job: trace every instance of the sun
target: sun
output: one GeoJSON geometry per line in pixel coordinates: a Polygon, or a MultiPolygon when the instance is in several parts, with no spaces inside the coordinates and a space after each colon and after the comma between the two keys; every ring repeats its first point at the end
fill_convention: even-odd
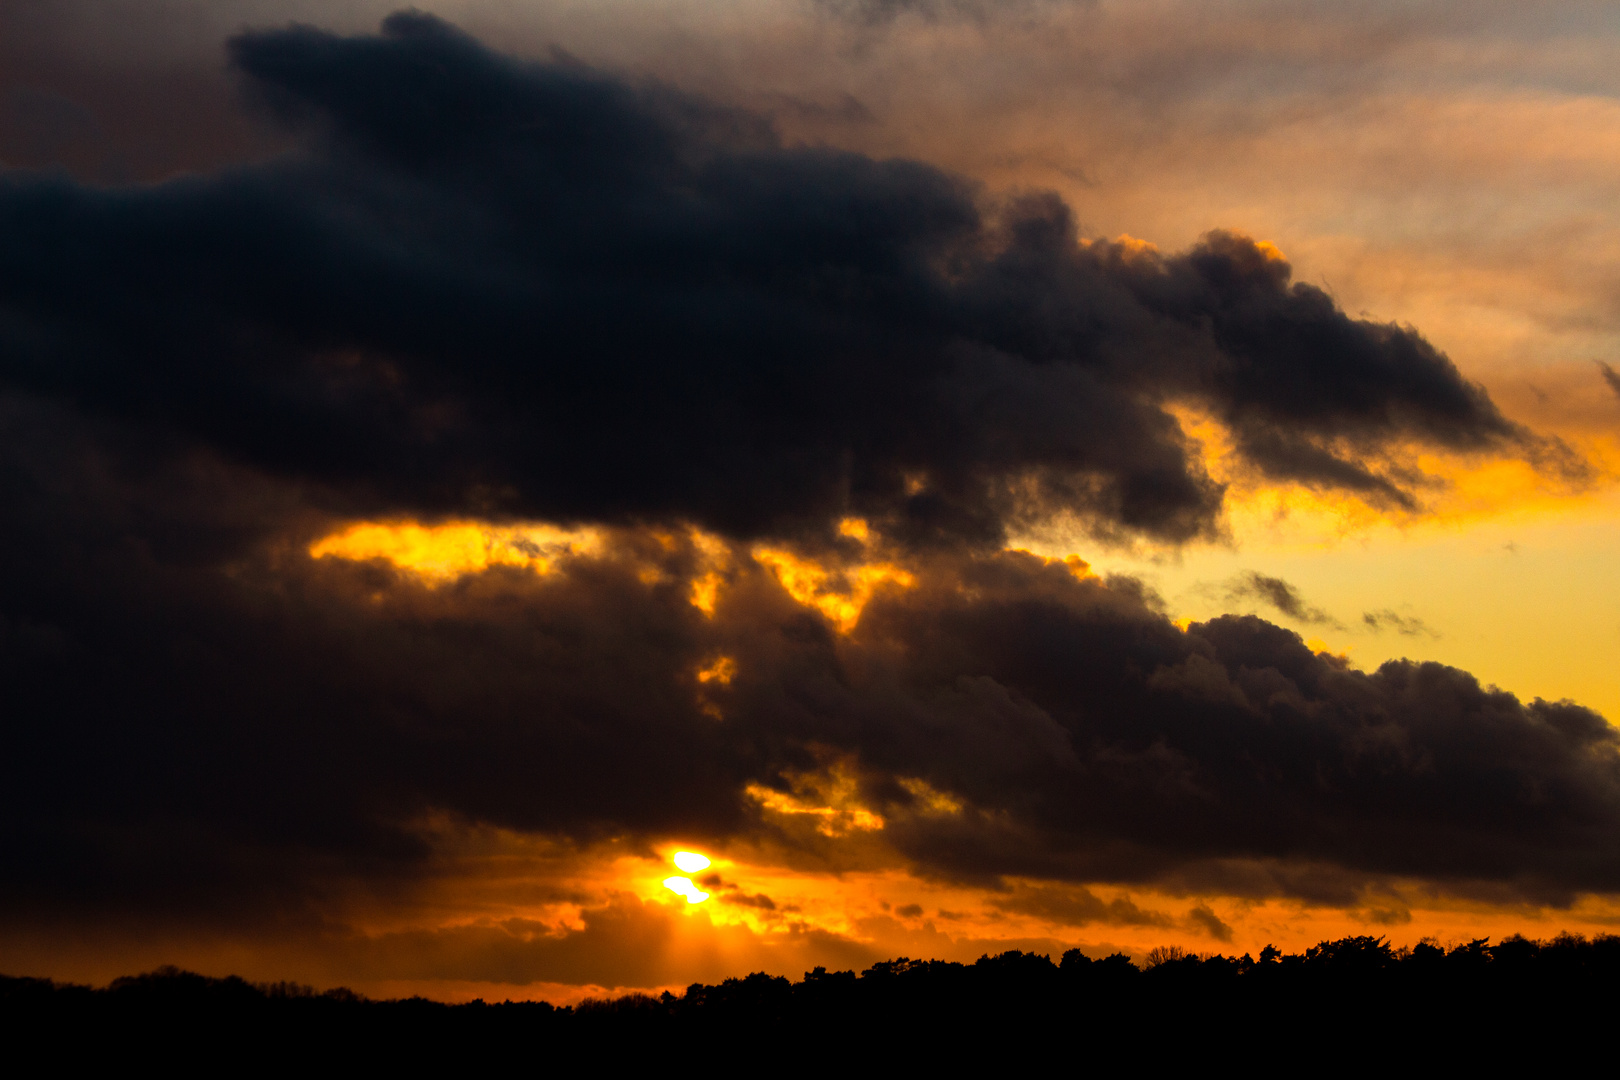
{"type": "MultiPolygon", "coordinates": [[[[700,889],[686,876],[672,876],[663,880],[664,887],[684,897],[689,904],[697,904],[709,899],[711,894],[700,889]]],[[[678,851],[672,856],[672,861],[677,868],[689,874],[701,872],[711,866],[711,860],[701,854],[688,851],[678,851]]]]}
{"type": "Polygon", "coordinates": [[[687,873],[697,873],[710,867],[711,861],[704,855],[688,851],[678,851],[673,856],[672,861],[677,868],[687,873]]]}

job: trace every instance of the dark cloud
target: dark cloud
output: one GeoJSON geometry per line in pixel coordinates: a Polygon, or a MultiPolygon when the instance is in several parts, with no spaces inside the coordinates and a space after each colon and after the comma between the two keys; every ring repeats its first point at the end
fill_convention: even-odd
{"type": "Polygon", "coordinates": [[[762,893],[749,895],[738,892],[733,892],[721,898],[724,902],[743,906],[747,906],[769,911],[775,911],[777,906],[770,896],[762,893]]]}
{"type": "MultiPolygon", "coordinates": [[[[1237,882],[1236,891],[1317,896],[1396,876],[1546,897],[1620,888],[1620,760],[1613,731],[1591,711],[1488,691],[1464,671],[1406,661],[1359,673],[1257,617],[1227,617],[1177,630],[1139,585],[1094,579],[987,542],[1027,516],[1062,507],[1109,527],[1178,540],[1215,528],[1222,495],[1164,407],[1191,401],[1229,423],[1256,470],[1324,485],[1397,484],[1400,446],[1523,450],[1526,438],[1414,331],[1351,320],[1251,240],[1219,233],[1175,257],[1078,240],[1066,207],[1050,196],[1002,204],[926,165],[781,145],[759,119],[561,61],[518,65],[422,16],[396,16],[379,37],[340,38],[301,28],[238,38],[235,61],[307,148],[279,161],[141,187],[87,187],[58,175],[0,174],[0,613],[0,906],[13,916],[175,919],[190,927],[312,918],[354,881],[382,899],[441,872],[422,822],[435,815],[585,844],[605,838],[749,838],[836,866],[835,842],[794,834],[744,792],[841,767],[888,826],[872,841],[923,874],[963,881],[1237,882]],[[554,574],[501,567],[435,587],[385,564],[308,558],[308,543],[358,513],[527,515],[602,524],[603,550],[562,557],[554,574]],[[679,525],[697,521],[738,540],[767,536],[834,562],[863,557],[824,538],[850,512],[868,516],[916,581],[878,589],[850,637],[798,602],[737,543],[712,618],[688,601],[707,557],[679,525]],[[736,662],[730,683],[696,681],[722,655],[736,662]]],[[[592,914],[581,934],[634,941],[664,933],[656,914],[623,905],[592,914]]],[[[562,978],[573,945],[532,938],[530,977],[562,978]]],[[[454,949],[508,940],[523,927],[458,930],[454,949]]],[[[1145,918],[1108,902],[1096,920],[1145,918]]],[[[623,979],[657,978],[626,958],[623,979]]]]}
{"type": "Polygon", "coordinates": [[[1094,924],[1168,927],[1174,924],[1170,917],[1160,912],[1143,909],[1126,896],[1104,901],[1088,889],[1057,886],[1025,886],[1016,889],[1010,896],[992,898],[992,905],[1003,910],[1035,915],[1064,925],[1083,926],[1094,924]]]}
{"type": "Polygon", "coordinates": [[[252,96],[302,142],[299,154],[143,188],[89,188],[61,176],[9,172],[0,181],[0,378],[14,387],[143,424],[319,491],[327,506],[364,513],[469,513],[620,522],[678,518],[735,536],[800,533],[857,512],[901,537],[998,541],[1007,527],[1063,508],[1106,529],[1180,540],[1216,530],[1223,496],[1165,406],[1190,403],[1229,424],[1244,458],[1260,473],[1407,507],[1417,504],[1401,455],[1410,443],[1463,451],[1531,452],[1537,445],[1413,330],[1350,319],[1266,248],[1223,232],[1174,257],[1079,240],[1068,208],[1053,195],[998,202],[964,179],[918,163],[782,144],[764,119],[569,62],[521,63],[496,54],[427,15],[397,14],[379,36],[339,37],[302,27],[235,38],[230,53],[252,96]]]}
{"type": "Polygon", "coordinates": [[[1031,16],[1046,8],[1061,8],[1088,0],[814,0],[815,6],[827,15],[865,27],[884,27],[903,17],[917,18],[931,23],[965,21],[983,24],[997,18],[1031,16]]]}
{"type": "Polygon", "coordinates": [[[1620,397],[1620,376],[1611,365],[1602,361],[1597,361],[1603,379],[1616,395],[1620,397]]]}
{"type": "MultiPolygon", "coordinates": [[[[1568,703],[1521,703],[1453,668],[1402,661],[1365,674],[1307,648],[1295,634],[1248,615],[1195,624],[1184,634],[1122,591],[1068,579],[1066,569],[1004,555],[953,567],[952,573],[873,603],[856,636],[905,645],[860,664],[859,694],[823,689],[827,741],[843,730],[873,768],[917,772],[927,783],[1006,817],[897,819],[891,837],[913,855],[961,874],[1008,873],[1100,880],[1203,873],[1213,862],[1354,867],[1357,874],[1505,880],[1552,895],[1566,888],[1611,888],[1597,879],[1619,871],[1603,831],[1620,810],[1620,764],[1614,732],[1598,715],[1568,703]]],[[[1313,891],[1308,873],[1247,888],[1313,891]]]]}
{"type": "Polygon", "coordinates": [[[1381,632],[1388,629],[1405,636],[1425,636],[1438,639],[1439,634],[1415,616],[1404,616],[1390,609],[1383,609],[1378,611],[1366,612],[1362,617],[1364,624],[1375,632],[1381,632]]]}
{"type": "MultiPolygon", "coordinates": [[[[376,896],[443,873],[420,822],[436,815],[588,843],[607,837],[739,838],[803,849],[816,865],[837,867],[844,842],[795,832],[743,792],[750,784],[794,791],[794,780],[839,763],[887,827],[869,837],[924,874],[992,885],[1000,879],[1216,884],[1234,893],[1345,897],[1371,881],[1410,878],[1548,899],[1620,885],[1620,756],[1611,727],[1572,703],[1521,702],[1443,665],[1399,662],[1362,674],[1257,617],[1225,617],[1179,630],[1124,583],[1105,584],[1025,554],[944,552],[913,557],[914,585],[879,589],[849,637],[787,595],[770,572],[737,552],[711,618],[688,601],[704,555],[683,539],[613,531],[599,553],[565,556],[549,576],[500,567],[433,588],[384,564],[308,558],[302,545],[329,525],[285,488],[204,458],[177,464],[136,437],[49,406],[12,401],[0,427],[0,484],[8,509],[0,561],[0,678],[8,691],[0,785],[0,903],[11,913],[176,918],[191,926],[289,917],[358,878],[376,896]],[[736,663],[728,685],[696,680],[722,654],[736,663]],[[917,781],[961,804],[959,813],[920,795],[917,781]]],[[[1113,902],[1069,916],[1130,921],[1113,902]]]]}
{"type": "Polygon", "coordinates": [[[1236,577],[1228,584],[1227,595],[1229,599],[1256,599],[1268,604],[1295,620],[1316,624],[1339,626],[1338,620],[1325,610],[1307,604],[1298,589],[1284,579],[1261,574],[1255,571],[1249,571],[1236,577]]]}
{"type": "Polygon", "coordinates": [[[1231,927],[1218,917],[1214,911],[1207,906],[1200,904],[1190,910],[1187,917],[1188,921],[1200,931],[1222,942],[1230,942],[1233,936],[1231,927]]]}
{"type": "Polygon", "coordinates": [[[772,115],[789,117],[797,120],[839,125],[862,125],[876,122],[876,118],[867,105],[853,95],[845,92],[829,102],[815,101],[777,92],[766,95],[772,115]]]}

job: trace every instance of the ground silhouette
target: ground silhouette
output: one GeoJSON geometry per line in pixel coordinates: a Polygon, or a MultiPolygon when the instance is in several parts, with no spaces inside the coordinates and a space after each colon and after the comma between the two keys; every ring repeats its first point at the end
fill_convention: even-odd
{"type": "Polygon", "coordinates": [[[1620,995],[1620,935],[1587,939],[1566,934],[1548,941],[1479,939],[1446,948],[1428,941],[1397,949],[1382,937],[1346,937],[1289,955],[1269,946],[1258,956],[1193,955],[1175,947],[1152,950],[1139,966],[1120,953],[1096,960],[1072,949],[1059,960],[1014,950],[969,964],[903,958],[878,963],[861,973],[815,969],[797,982],[760,972],[657,997],[636,994],[561,1008],[542,1002],[444,1004],[420,998],[378,1001],[347,991],[209,977],[169,968],[117,980],[103,990],[35,978],[0,977],[0,1024],[14,1049],[34,1043],[68,1060],[147,1060],[239,1070],[319,1064],[332,1068],[576,1068],[695,1061],[709,1069],[810,1073],[845,1067],[861,1071],[1040,1061],[1053,1054],[1077,1068],[1142,1066],[1150,1062],[1204,1065],[1235,1055],[1331,1072],[1397,1057],[1408,1063],[1522,1059],[1548,1063],[1602,1037],[1620,995]]]}

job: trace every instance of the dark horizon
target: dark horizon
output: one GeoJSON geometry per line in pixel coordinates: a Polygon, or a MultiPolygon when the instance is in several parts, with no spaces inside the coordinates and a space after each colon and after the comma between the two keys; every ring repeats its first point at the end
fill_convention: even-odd
{"type": "MultiPolygon", "coordinates": [[[[617,1011],[668,1007],[675,1002],[700,1007],[746,994],[852,987],[857,980],[884,982],[899,979],[964,978],[969,971],[993,973],[992,978],[1012,977],[1038,989],[1050,987],[1040,981],[1058,972],[1072,979],[1093,978],[1116,990],[1135,977],[1163,968],[1182,980],[1205,968],[1224,980],[1288,973],[1349,981],[1406,969],[1462,983],[1485,979],[1487,969],[1502,987],[1519,979],[1522,992],[1531,992],[1526,983],[1554,972],[1566,991],[1599,994],[1611,986],[1612,969],[1620,969],[1620,934],[1601,934],[1591,939],[1566,932],[1541,941],[1514,934],[1493,945],[1485,938],[1444,944],[1428,938],[1397,947],[1384,936],[1364,935],[1320,942],[1299,953],[1288,953],[1268,944],[1258,955],[1227,956],[1219,951],[1191,952],[1175,945],[1153,947],[1140,959],[1121,953],[1092,957],[1079,948],[1068,950],[1055,962],[1050,955],[1011,950],[968,962],[902,957],[879,961],[863,971],[814,968],[797,981],[760,971],[728,977],[716,985],[693,983],[678,994],[666,991],[656,996],[634,991],[604,998],[587,997],[575,1005],[555,1006],[546,1001],[506,998],[499,1005],[542,1005],[548,1009],[617,1011]],[[1577,976],[1585,982],[1578,989],[1568,981],[1577,976]]],[[[456,1003],[413,997],[374,999],[341,986],[322,989],[286,980],[251,982],[236,976],[207,976],[166,964],[147,972],[117,977],[103,988],[43,977],[0,974],[0,1009],[30,1008],[57,996],[82,1003],[84,993],[118,996],[184,1010],[196,1003],[271,1000],[320,1000],[345,1004],[395,1004],[412,1000],[459,1008],[497,1003],[477,999],[456,1003]]]]}
{"type": "Polygon", "coordinates": [[[77,1056],[126,1061],[158,1052],[171,1062],[230,1060],[241,1066],[358,1063],[412,1066],[531,1059],[538,1049],[553,1066],[656,1063],[705,1051],[795,1071],[794,1053],[810,1050],[822,1069],[828,1054],[891,1054],[911,1064],[963,1065],[987,1055],[1002,1065],[1040,1058],[1053,1065],[1051,1045],[1080,1042],[1092,1066],[1138,1064],[1144,1053],[1206,1054],[1219,1045],[1253,1045],[1282,1060],[1317,1060],[1330,1047],[1334,1063],[1511,1060],[1596,1052],[1620,972],[1620,935],[1585,939],[1564,934],[1551,941],[1468,942],[1447,950],[1425,943],[1394,951],[1382,937],[1364,936],[1320,943],[1302,954],[1231,958],[1164,951],[1142,972],[1120,954],[1094,961],[1073,949],[1060,960],[1012,951],[967,964],[903,960],[882,962],[859,974],[815,968],[796,983],[761,973],[659,995],[635,994],[558,1009],[541,1002],[439,1004],[419,998],[375,1002],[351,992],[203,977],[171,969],[117,981],[105,991],[0,977],[0,1016],[22,1046],[75,1044],[77,1056]]]}

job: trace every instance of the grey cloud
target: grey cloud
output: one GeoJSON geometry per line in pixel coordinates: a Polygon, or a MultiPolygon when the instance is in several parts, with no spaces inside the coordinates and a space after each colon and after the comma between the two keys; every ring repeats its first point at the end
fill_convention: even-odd
{"type": "Polygon", "coordinates": [[[884,27],[907,15],[930,22],[950,22],[967,21],[981,24],[1008,17],[1027,18],[1038,13],[1044,8],[1060,8],[1073,5],[1089,5],[1096,0],[813,0],[816,7],[828,16],[864,27],[884,27]]]}
{"type": "Polygon", "coordinates": [[[1076,580],[1067,567],[998,549],[1006,528],[1059,508],[1106,528],[1175,542],[1217,529],[1223,497],[1167,408],[1191,400],[1223,418],[1267,475],[1370,492],[1366,475],[1406,493],[1400,446],[1527,454],[1535,444],[1414,330],[1351,319],[1254,242],[1223,232],[1168,257],[1080,239],[1068,208],[1051,195],[1001,201],[923,164],[781,145],[762,118],[569,63],[520,64],[414,14],[361,38],[296,29],[239,37],[233,55],[302,147],[278,160],[143,186],[91,187],[57,174],[0,173],[0,682],[6,694],[0,774],[0,905],[12,918],[141,916],[207,927],[307,913],[351,882],[385,897],[434,871],[419,821],[431,814],[577,840],[674,835],[800,843],[743,793],[846,760],[863,799],[890,822],[875,843],[919,873],[973,883],[1231,880],[1254,893],[1341,894],[1392,875],[1551,899],[1620,888],[1620,757],[1604,719],[1573,704],[1517,701],[1450,667],[1405,662],[1354,672],[1263,619],[1228,617],[1178,630],[1138,586],[1076,580]],[[543,577],[499,567],[434,589],[386,564],[309,559],[307,543],[357,515],[543,517],[600,525],[608,543],[543,577]],[[859,557],[833,526],[847,512],[867,516],[916,583],[879,589],[850,637],[797,603],[745,551],[762,537],[833,562],[859,557]],[[705,555],[684,535],[693,522],[732,538],[736,551],[712,619],[687,599],[705,555]],[[917,778],[963,802],[963,812],[922,814],[904,784],[917,778]],[[737,677],[698,696],[696,671],[731,656],[737,677]]]}
{"type": "Polygon", "coordinates": [[[150,428],[319,492],[325,506],[352,513],[502,515],[602,521],[690,520],[732,536],[809,535],[854,512],[915,543],[999,543],[1010,526],[1066,510],[1107,531],[1178,541],[1219,532],[1223,493],[1167,408],[1197,403],[1230,425],[1249,467],[1272,479],[1347,490],[1398,508],[1419,505],[1403,456],[1412,445],[1555,460],[1546,443],[1505,419],[1486,395],[1413,330],[1352,319],[1251,239],[1218,231],[1173,257],[1080,240],[1070,209],[1053,195],[995,200],[966,180],[923,164],[782,144],[765,118],[565,61],[526,64],[500,55],[426,15],[399,14],[376,36],[339,37],[303,27],[238,36],[230,51],[256,97],[303,149],[278,160],[139,188],[91,188],[55,175],[0,175],[0,382],[150,428]]]}
{"type": "Polygon", "coordinates": [[[1439,633],[1426,625],[1419,617],[1402,615],[1390,609],[1363,613],[1362,622],[1375,632],[1391,630],[1404,636],[1425,636],[1438,639],[1439,633]]]}
{"type": "Polygon", "coordinates": [[[870,616],[872,633],[907,639],[910,662],[879,685],[939,686],[957,664],[1042,708],[1068,733],[1068,744],[1040,754],[1040,740],[1024,735],[1029,757],[971,760],[935,742],[913,744],[903,724],[870,722],[861,752],[874,765],[932,756],[928,782],[1009,815],[1000,826],[977,819],[918,822],[896,832],[907,850],[956,868],[1105,880],[1193,872],[1200,861],[1284,860],[1354,869],[1365,880],[1404,873],[1439,880],[1495,878],[1550,896],[1613,887],[1594,876],[1577,888],[1566,874],[1612,864],[1588,848],[1620,806],[1615,735],[1601,717],[1567,703],[1521,703],[1443,665],[1393,662],[1368,675],[1308,650],[1296,635],[1252,617],[1227,617],[1192,626],[1186,634],[1104,590],[1070,592],[1054,570],[1022,574],[1000,560],[960,571],[977,599],[970,609],[931,589],[883,600],[870,616]]]}
{"type": "Polygon", "coordinates": [[[1620,376],[1610,364],[1599,360],[1597,363],[1603,378],[1609,387],[1616,395],[1620,397],[1620,376]]]}
{"type": "Polygon", "coordinates": [[[1206,905],[1197,905],[1188,912],[1187,921],[1201,932],[1221,942],[1231,942],[1233,934],[1231,927],[1218,917],[1215,912],[1206,905]]]}
{"type": "Polygon", "coordinates": [[[1283,579],[1262,574],[1256,571],[1249,571],[1231,580],[1227,589],[1228,599],[1254,599],[1268,604],[1289,617],[1307,623],[1337,626],[1342,626],[1331,614],[1320,608],[1309,605],[1296,587],[1283,579]]]}
{"type": "Polygon", "coordinates": [[[1162,912],[1143,909],[1128,897],[1118,897],[1106,902],[1088,889],[1074,887],[1023,885],[1014,890],[1011,895],[993,897],[990,903],[1001,910],[1038,916],[1069,926],[1084,926],[1092,924],[1171,927],[1174,921],[1162,912]]]}
{"type": "Polygon", "coordinates": [[[742,791],[752,783],[791,791],[791,780],[841,760],[887,828],[871,838],[919,873],[995,886],[1002,879],[1216,886],[1239,894],[1355,897],[1363,886],[1393,877],[1551,900],[1620,888],[1620,747],[1603,718],[1569,703],[1520,702],[1444,665],[1396,662],[1366,674],[1309,651],[1295,634],[1253,617],[1226,617],[1179,630],[1140,597],[1021,553],[944,551],[910,556],[914,585],[879,589],[848,638],[786,595],[772,574],[738,552],[711,619],[687,599],[704,556],[682,539],[611,530],[602,553],[565,558],[548,577],[501,567],[433,589],[387,565],[308,559],[300,546],[331,524],[285,488],[221,463],[171,458],[127,435],[14,402],[0,430],[0,482],[9,510],[0,548],[0,606],[11,647],[0,652],[9,751],[0,762],[0,904],[12,917],[171,918],[195,926],[273,919],[357,879],[381,896],[440,871],[416,823],[432,814],[558,837],[675,836],[813,845],[807,856],[838,866],[840,843],[787,830],[742,791]],[[905,785],[917,778],[964,804],[961,813],[922,812],[905,785]],[[698,686],[695,674],[723,654],[737,664],[730,684],[698,686]]]}

